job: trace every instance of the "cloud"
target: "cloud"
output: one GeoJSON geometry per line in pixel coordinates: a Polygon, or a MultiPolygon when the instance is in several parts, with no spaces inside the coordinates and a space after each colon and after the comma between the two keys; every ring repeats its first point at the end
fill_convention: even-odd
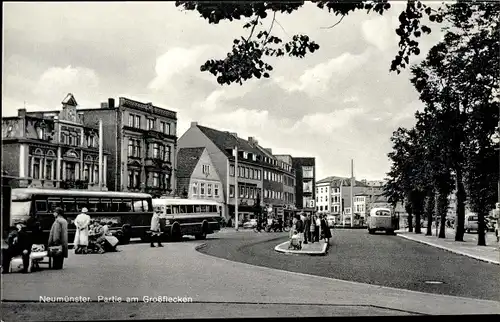
{"type": "Polygon", "coordinates": [[[363,114],[364,110],[363,108],[350,108],[348,109],[337,110],[330,113],[318,113],[307,115],[300,121],[294,125],[293,130],[296,131],[310,133],[316,133],[324,135],[332,134],[336,130],[346,127],[357,115],[363,114]]]}
{"type": "Polygon", "coordinates": [[[396,18],[391,19],[386,17],[379,17],[364,21],[361,25],[362,33],[364,37],[365,41],[374,46],[381,51],[385,51],[390,48],[394,48],[397,44],[397,36],[394,31],[398,23],[396,18]]]}
{"type": "Polygon", "coordinates": [[[55,96],[60,96],[77,89],[81,91],[91,92],[99,87],[99,78],[94,70],[82,67],[71,67],[70,65],[64,68],[58,67],[52,67],[46,70],[40,77],[33,90],[34,94],[46,97],[55,96]]]}
{"type": "Polygon", "coordinates": [[[331,89],[332,84],[339,83],[349,76],[352,71],[359,68],[367,62],[369,57],[369,51],[359,55],[354,55],[347,52],[341,55],[319,64],[305,71],[300,77],[298,83],[288,82],[283,78],[278,78],[276,81],[289,91],[303,91],[307,93],[311,96],[319,96],[331,89]]]}

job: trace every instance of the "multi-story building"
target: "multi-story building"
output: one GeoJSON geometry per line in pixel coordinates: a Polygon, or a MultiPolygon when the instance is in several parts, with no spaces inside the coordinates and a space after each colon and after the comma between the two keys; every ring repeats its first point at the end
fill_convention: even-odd
{"type": "Polygon", "coordinates": [[[207,199],[219,202],[224,204],[224,199],[222,191],[222,183],[218,173],[213,163],[207,150],[203,147],[197,148],[182,148],[177,151],[177,161],[178,167],[176,172],[177,190],[183,197],[197,199],[207,199]]]}
{"type": "Polygon", "coordinates": [[[291,159],[288,159],[283,156],[278,157],[272,154],[272,149],[261,147],[253,137],[249,137],[248,142],[261,151],[264,158],[262,165],[263,175],[263,200],[266,208],[269,214],[273,214],[276,216],[280,216],[285,220],[289,217],[285,215],[285,210],[291,210],[294,205],[294,192],[295,174],[291,163],[291,159]],[[289,193],[293,190],[292,194],[289,193]]]}
{"type": "MultiPolygon", "coordinates": [[[[317,211],[336,216],[340,218],[343,214],[350,216],[352,211],[351,192],[351,179],[342,177],[333,176],[320,180],[316,183],[317,205],[317,211]]],[[[371,189],[362,182],[354,179],[352,193],[352,199],[358,194],[365,193],[367,189],[371,189]]]]}
{"type": "Polygon", "coordinates": [[[191,148],[204,147],[208,152],[222,183],[223,197],[225,201],[225,208],[224,212],[226,219],[231,218],[234,224],[236,208],[236,199],[238,203],[238,217],[240,223],[250,218],[254,215],[256,202],[259,195],[260,201],[260,207],[264,205],[262,196],[263,182],[262,164],[264,163],[264,157],[261,151],[246,140],[238,137],[236,133],[225,132],[198,125],[198,122],[192,122],[190,128],[179,138],[178,143],[180,149],[185,148],[191,148]],[[237,161],[237,168],[236,165],[236,156],[238,156],[237,161]],[[239,187],[236,192],[236,185],[239,187]]]}
{"type": "MultiPolygon", "coordinates": [[[[19,109],[17,117],[2,117],[2,170],[9,176],[12,187],[74,188],[100,190],[107,190],[107,177],[105,172],[102,173],[101,183],[99,186],[99,129],[97,123],[88,124],[84,125],[81,115],[77,113],[77,102],[72,94],[68,94],[62,102],[62,110],[28,112],[24,109],[19,109]]],[[[103,149],[102,169],[107,169],[109,152],[103,149]]]]}
{"type": "Polygon", "coordinates": [[[115,191],[129,191],[150,193],[155,197],[175,194],[175,177],[176,159],[175,154],[177,142],[176,130],[177,126],[177,117],[176,112],[155,106],[151,103],[142,103],[120,96],[118,105],[115,105],[115,100],[111,98],[107,102],[101,103],[101,108],[93,109],[79,109],[84,124],[94,124],[100,120],[103,122],[104,148],[112,153],[109,158],[108,176],[109,182],[108,188],[115,191]]]}
{"type": "Polygon", "coordinates": [[[292,157],[292,166],[295,171],[296,179],[296,188],[295,192],[296,200],[296,208],[300,209],[311,210],[315,210],[316,191],[315,186],[315,177],[316,173],[315,168],[315,158],[300,158],[292,157]]]}

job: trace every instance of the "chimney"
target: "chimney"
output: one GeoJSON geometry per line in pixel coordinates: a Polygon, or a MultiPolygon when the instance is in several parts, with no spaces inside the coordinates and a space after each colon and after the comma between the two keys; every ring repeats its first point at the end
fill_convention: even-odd
{"type": "Polygon", "coordinates": [[[23,117],[27,115],[26,114],[27,110],[24,108],[22,109],[18,109],[18,115],[19,117],[23,117]]]}
{"type": "Polygon", "coordinates": [[[197,127],[198,126],[198,122],[191,122],[191,127],[197,127]]]}
{"type": "Polygon", "coordinates": [[[115,106],[115,102],[114,98],[108,98],[108,108],[114,108],[115,106]]]}

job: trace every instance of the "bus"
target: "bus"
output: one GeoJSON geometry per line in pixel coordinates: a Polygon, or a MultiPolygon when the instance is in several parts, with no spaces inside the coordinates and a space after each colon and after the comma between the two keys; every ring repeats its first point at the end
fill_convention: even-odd
{"type": "Polygon", "coordinates": [[[399,229],[399,216],[397,215],[388,208],[372,208],[369,213],[366,220],[367,222],[368,233],[373,234],[377,231],[384,231],[388,234],[394,234],[395,230],[399,229]]]}
{"type": "Polygon", "coordinates": [[[205,239],[207,235],[220,230],[220,225],[222,218],[222,211],[221,206],[218,202],[209,200],[181,199],[166,198],[164,199],[152,199],[154,210],[162,214],[166,221],[163,230],[166,236],[171,238],[174,241],[179,241],[185,235],[190,235],[199,240],[205,239]]]}
{"type": "Polygon", "coordinates": [[[49,236],[51,226],[54,221],[53,212],[56,207],[64,209],[64,216],[68,222],[68,233],[69,243],[73,242],[75,231],[74,219],[84,207],[88,209],[88,215],[93,219],[110,223],[110,232],[118,238],[121,244],[129,244],[130,238],[143,237],[150,228],[150,224],[153,213],[152,198],[150,194],[106,191],[70,190],[40,189],[36,188],[18,188],[12,189],[11,198],[10,225],[23,221],[27,227],[27,232],[31,231],[34,223],[39,222],[44,235],[49,236]]]}

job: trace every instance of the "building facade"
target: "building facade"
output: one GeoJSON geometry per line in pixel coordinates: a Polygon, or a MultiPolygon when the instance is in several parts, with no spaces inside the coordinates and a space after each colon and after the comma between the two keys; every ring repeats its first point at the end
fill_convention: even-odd
{"type": "Polygon", "coordinates": [[[176,172],[177,191],[184,197],[192,199],[206,199],[224,203],[222,187],[222,182],[209,155],[208,151],[203,147],[199,148],[182,148],[177,151],[177,160],[178,168],[176,172]]]}
{"type": "Polygon", "coordinates": [[[315,177],[316,173],[315,168],[315,158],[300,158],[292,157],[292,168],[295,170],[296,180],[295,194],[296,198],[296,209],[315,210],[316,208],[315,204],[316,198],[316,186],[315,177]]]}
{"type": "Polygon", "coordinates": [[[99,129],[97,124],[85,125],[77,111],[78,104],[72,94],[68,94],[62,102],[62,110],[28,112],[24,109],[18,110],[18,116],[2,118],[2,167],[13,187],[29,187],[49,188],[107,190],[107,175],[103,169],[107,169],[109,152],[104,149],[101,167],[103,171],[100,184],[99,149],[99,129]]]}
{"type": "Polygon", "coordinates": [[[110,152],[108,172],[109,183],[108,188],[115,191],[125,191],[150,193],[153,197],[157,197],[176,194],[176,185],[175,178],[177,138],[176,134],[177,124],[177,117],[176,112],[155,106],[151,103],[143,103],[126,98],[120,97],[117,106],[114,99],[110,98],[107,102],[101,103],[101,108],[78,110],[85,124],[96,124],[99,120],[103,120],[104,148],[110,152]]]}
{"type": "Polygon", "coordinates": [[[262,163],[263,159],[261,152],[247,141],[238,137],[236,133],[225,132],[198,125],[198,122],[192,122],[190,127],[178,140],[179,149],[204,147],[208,153],[222,184],[222,192],[225,203],[224,208],[224,214],[226,219],[231,218],[234,224],[237,200],[239,222],[241,223],[250,218],[254,215],[257,199],[260,198],[260,207],[264,206],[262,195],[263,181],[262,163]],[[236,156],[238,155],[237,162],[236,166],[236,156]]]}

